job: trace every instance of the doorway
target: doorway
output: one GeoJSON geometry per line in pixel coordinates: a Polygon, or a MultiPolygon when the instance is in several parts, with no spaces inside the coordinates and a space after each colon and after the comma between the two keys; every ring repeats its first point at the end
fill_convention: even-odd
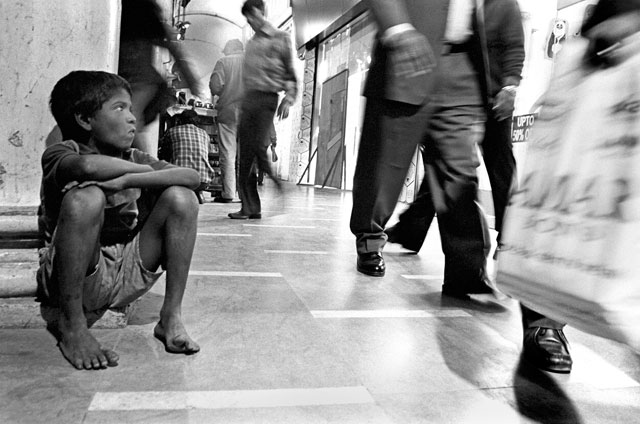
{"type": "Polygon", "coordinates": [[[343,188],[345,183],[345,125],[348,79],[348,70],[344,70],[324,82],[322,87],[321,106],[319,120],[319,128],[316,171],[315,176],[315,184],[325,187],[343,188]]]}

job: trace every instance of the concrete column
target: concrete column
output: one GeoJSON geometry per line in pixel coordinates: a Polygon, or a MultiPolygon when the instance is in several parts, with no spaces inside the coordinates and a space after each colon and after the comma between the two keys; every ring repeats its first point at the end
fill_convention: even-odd
{"type": "Polygon", "coordinates": [[[103,0],[97,1],[75,0],[56,1],[46,0],[2,0],[0,4],[0,61],[4,70],[0,82],[0,176],[0,212],[4,207],[38,206],[41,174],[40,157],[55,125],[48,107],[49,96],[55,82],[72,70],[81,69],[91,69],[115,72],[117,67],[121,5],[119,0],[103,0]]]}
{"type": "MultiPolygon", "coordinates": [[[[49,97],[54,84],[70,71],[80,69],[116,72],[117,68],[121,7],[120,0],[101,0],[97,1],[75,0],[54,1],[48,0],[1,0],[0,5],[0,61],[3,69],[0,86],[0,241],[6,242],[16,234],[20,235],[34,232],[38,228],[35,213],[38,204],[41,175],[40,157],[47,144],[61,137],[55,130],[55,123],[48,106],[49,97]]],[[[35,272],[38,263],[37,251],[32,249],[17,251],[2,249],[0,256],[0,297],[29,296],[35,293],[35,272]]]]}

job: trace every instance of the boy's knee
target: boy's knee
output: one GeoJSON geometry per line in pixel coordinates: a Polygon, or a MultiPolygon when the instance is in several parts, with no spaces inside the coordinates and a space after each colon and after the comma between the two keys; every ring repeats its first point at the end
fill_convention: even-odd
{"type": "Polygon", "coordinates": [[[196,193],[191,189],[181,186],[171,186],[164,190],[161,197],[164,201],[168,203],[173,212],[187,215],[197,217],[199,205],[196,193]]]}
{"type": "Polygon", "coordinates": [[[106,199],[104,193],[99,187],[93,186],[89,186],[84,188],[75,188],[66,193],[61,204],[61,209],[59,213],[73,216],[81,219],[93,221],[103,214],[106,203],[106,199]]]}

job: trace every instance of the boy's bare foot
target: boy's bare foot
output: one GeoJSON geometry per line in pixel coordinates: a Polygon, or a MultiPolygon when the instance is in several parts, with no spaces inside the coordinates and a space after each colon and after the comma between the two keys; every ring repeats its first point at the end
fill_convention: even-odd
{"type": "Polygon", "coordinates": [[[64,319],[61,319],[58,326],[59,336],[59,340],[58,345],[64,357],[77,369],[103,369],[107,367],[117,366],[119,357],[114,351],[107,349],[103,349],[86,327],[69,325],[64,323],[64,319]]]}
{"type": "Polygon", "coordinates": [[[183,353],[188,355],[196,353],[200,351],[200,346],[189,337],[184,326],[180,320],[172,320],[165,324],[161,321],[154,327],[154,336],[162,342],[165,346],[165,351],[172,353],[183,353]]]}

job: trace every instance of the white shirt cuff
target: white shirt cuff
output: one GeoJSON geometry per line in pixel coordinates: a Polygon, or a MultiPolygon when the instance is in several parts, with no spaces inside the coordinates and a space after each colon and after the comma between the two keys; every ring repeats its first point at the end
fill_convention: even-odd
{"type": "Polygon", "coordinates": [[[383,43],[387,43],[388,39],[395,35],[415,29],[412,24],[408,23],[402,23],[390,27],[381,35],[380,39],[383,43]]]}

